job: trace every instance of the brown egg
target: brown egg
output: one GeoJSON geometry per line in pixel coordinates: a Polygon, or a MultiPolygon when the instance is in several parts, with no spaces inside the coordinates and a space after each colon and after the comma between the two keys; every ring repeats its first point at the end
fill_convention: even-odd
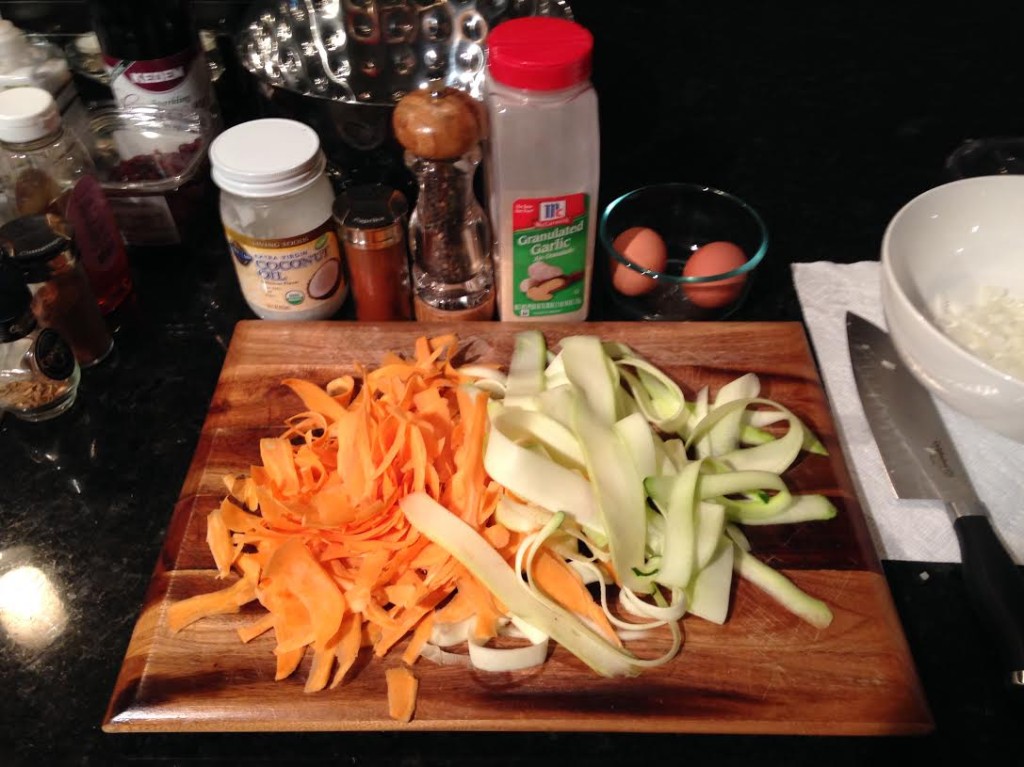
{"type": "MultiPolygon", "coordinates": [[[[631,227],[618,235],[612,243],[616,251],[641,268],[656,272],[663,272],[667,264],[668,257],[666,244],[660,235],[652,229],[645,227],[631,227]]],[[[619,293],[629,296],[637,296],[645,294],[654,289],[657,283],[652,278],[631,269],[612,257],[611,262],[612,285],[619,293]]]]}
{"type": "MultiPolygon", "coordinates": [[[[683,275],[688,277],[699,276],[710,276],[731,271],[743,265],[747,261],[744,252],[735,244],[725,241],[715,241],[702,246],[690,256],[683,269],[683,275]]],[[[684,284],[684,291],[691,302],[697,306],[712,309],[726,307],[735,301],[741,294],[746,278],[745,274],[717,281],[704,283],[684,284]]]]}

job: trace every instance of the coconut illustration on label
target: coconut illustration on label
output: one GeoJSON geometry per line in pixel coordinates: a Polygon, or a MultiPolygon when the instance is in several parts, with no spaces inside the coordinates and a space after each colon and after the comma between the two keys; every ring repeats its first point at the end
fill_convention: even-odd
{"type": "Polygon", "coordinates": [[[338,259],[329,259],[320,266],[309,280],[307,292],[312,299],[323,300],[329,298],[337,291],[341,284],[341,265],[338,259]]]}

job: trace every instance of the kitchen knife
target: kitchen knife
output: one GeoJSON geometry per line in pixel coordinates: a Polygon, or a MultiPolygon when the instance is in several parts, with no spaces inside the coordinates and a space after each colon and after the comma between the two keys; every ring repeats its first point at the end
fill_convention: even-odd
{"type": "Polygon", "coordinates": [[[930,395],[901,361],[887,333],[863,318],[849,311],[846,316],[848,339],[853,370],[862,405],[896,495],[904,499],[935,499],[944,501],[951,516],[961,551],[962,570],[969,594],[980,617],[997,641],[1012,686],[1024,686],[1024,577],[1002,544],[990,521],[986,507],[978,497],[930,395]]]}

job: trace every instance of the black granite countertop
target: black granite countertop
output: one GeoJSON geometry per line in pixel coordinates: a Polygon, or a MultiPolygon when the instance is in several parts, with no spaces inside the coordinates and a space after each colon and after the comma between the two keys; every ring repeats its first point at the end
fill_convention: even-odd
{"type": "MultiPolygon", "coordinates": [[[[667,757],[691,764],[858,764],[904,758],[915,764],[974,763],[1013,750],[1024,712],[1023,699],[1002,687],[993,654],[967,601],[959,565],[884,561],[883,566],[936,722],[935,733],[921,737],[807,737],[441,733],[106,735],[100,724],[199,433],[236,320],[249,318],[214,222],[197,246],[161,252],[132,252],[137,293],[115,319],[116,354],[83,375],[79,399],[72,411],[46,425],[0,420],[0,577],[24,564],[46,577],[56,626],[48,642],[21,644],[0,628],[0,765],[221,764],[528,764],[595,759],[597,764],[632,763],[667,757]]],[[[641,184],[662,180],[699,181],[737,193],[761,212],[771,232],[770,255],[738,320],[800,320],[789,265],[798,261],[875,259],[886,222],[906,200],[947,179],[943,160],[962,140],[983,135],[1024,133],[1024,79],[1015,27],[997,2],[974,3],[941,13],[932,4],[744,3],[693,4],[654,0],[635,3],[574,2],[577,18],[593,30],[598,43],[594,79],[602,103],[602,201],[641,184]]],[[[233,122],[260,112],[249,83],[228,81],[221,94],[233,122]]],[[[612,317],[598,302],[594,317],[612,317]]]]}

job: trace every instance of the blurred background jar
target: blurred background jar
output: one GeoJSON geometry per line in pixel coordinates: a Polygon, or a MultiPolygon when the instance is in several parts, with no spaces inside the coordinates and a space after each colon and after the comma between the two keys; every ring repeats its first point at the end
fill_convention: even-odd
{"type": "Polygon", "coordinates": [[[32,295],[20,274],[10,263],[0,262],[0,415],[6,411],[26,421],[48,420],[66,411],[75,401],[81,372],[70,347],[56,330],[39,327],[31,307],[32,295]]]}
{"type": "Polygon", "coordinates": [[[49,92],[36,87],[19,87],[0,92],[0,163],[11,208],[17,217],[54,212],[65,218],[75,232],[77,247],[100,309],[106,314],[120,305],[132,291],[132,281],[124,241],[109,203],[97,177],[94,162],[82,141],[64,125],[54,100],[49,92]]]}
{"type": "Polygon", "coordinates": [[[80,366],[87,367],[97,364],[109,355],[113,347],[113,339],[102,316],[85,272],[75,253],[74,243],[61,218],[56,213],[18,217],[0,227],[0,245],[3,260],[17,267],[32,293],[31,309],[40,326],[54,329],[69,343],[80,366]]]}
{"type": "Polygon", "coordinates": [[[9,20],[0,19],[0,90],[15,87],[30,86],[42,88],[52,94],[61,112],[67,111],[75,101],[76,91],[68,62],[58,47],[44,40],[30,38],[9,20]]]}
{"type": "Polygon", "coordinates": [[[219,112],[212,86],[210,71],[188,0],[89,0],[89,12],[115,101],[122,108],[151,105],[187,113],[204,112],[211,114],[214,131],[219,127],[219,112]]]}

